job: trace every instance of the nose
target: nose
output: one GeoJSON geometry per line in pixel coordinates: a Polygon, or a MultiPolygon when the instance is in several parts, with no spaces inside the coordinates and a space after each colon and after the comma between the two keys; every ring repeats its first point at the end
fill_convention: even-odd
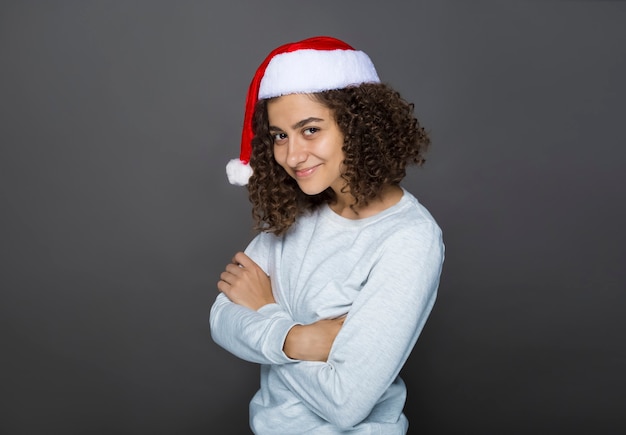
{"type": "Polygon", "coordinates": [[[308,155],[306,147],[302,140],[296,138],[289,141],[288,145],[287,164],[291,167],[295,168],[300,164],[306,161],[308,155]]]}

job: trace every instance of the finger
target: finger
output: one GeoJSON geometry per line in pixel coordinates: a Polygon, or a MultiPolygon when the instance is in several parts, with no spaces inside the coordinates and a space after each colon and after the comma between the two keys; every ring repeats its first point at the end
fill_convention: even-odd
{"type": "Polygon", "coordinates": [[[246,267],[252,267],[256,265],[256,263],[248,256],[245,253],[241,252],[237,252],[233,258],[233,263],[236,264],[240,265],[245,268],[246,267]]]}
{"type": "Polygon", "coordinates": [[[225,269],[225,272],[227,272],[235,276],[239,276],[242,272],[241,267],[237,266],[239,265],[232,264],[228,264],[225,269]]]}
{"type": "Polygon", "coordinates": [[[220,280],[230,285],[232,285],[234,281],[237,278],[234,275],[226,271],[225,271],[220,274],[220,280]]]}
{"type": "Polygon", "coordinates": [[[220,280],[219,282],[218,280],[217,286],[218,290],[223,293],[227,293],[230,288],[230,286],[226,281],[222,280],[220,280]]]}

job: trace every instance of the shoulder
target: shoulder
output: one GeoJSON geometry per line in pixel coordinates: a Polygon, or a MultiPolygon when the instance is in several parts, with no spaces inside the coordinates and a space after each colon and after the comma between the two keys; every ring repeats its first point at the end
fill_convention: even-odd
{"type": "Polygon", "coordinates": [[[389,216],[388,222],[380,228],[379,236],[379,253],[381,261],[400,261],[414,264],[424,262],[441,263],[445,250],[442,231],[436,220],[426,207],[422,204],[409,192],[405,191],[405,194],[396,212],[389,216]]]}
{"type": "Polygon", "coordinates": [[[391,233],[397,237],[412,235],[428,234],[435,235],[441,235],[441,229],[436,220],[427,208],[412,194],[404,189],[404,195],[395,212],[389,216],[391,227],[391,233]]]}
{"type": "Polygon", "coordinates": [[[256,252],[269,249],[272,244],[275,243],[278,237],[272,233],[264,231],[260,231],[255,235],[249,243],[245,250],[246,254],[250,255],[250,252],[256,252]]]}

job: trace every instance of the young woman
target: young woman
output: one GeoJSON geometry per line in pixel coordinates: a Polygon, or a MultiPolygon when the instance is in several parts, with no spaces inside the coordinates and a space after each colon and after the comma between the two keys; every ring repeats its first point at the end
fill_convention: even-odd
{"type": "Polygon", "coordinates": [[[261,365],[260,388],[250,402],[250,426],[255,434],[328,434],[355,433],[406,434],[409,425],[403,410],[407,391],[399,373],[412,350],[434,304],[444,257],[444,248],[439,225],[413,195],[400,186],[407,164],[422,165],[429,138],[413,114],[413,106],[380,80],[368,55],[333,37],[316,37],[280,46],[269,54],[257,71],[249,90],[239,158],[227,164],[229,182],[247,186],[259,232],[243,252],[238,252],[224,270],[217,285],[219,293],[209,313],[212,340],[236,356],[261,365]]]}

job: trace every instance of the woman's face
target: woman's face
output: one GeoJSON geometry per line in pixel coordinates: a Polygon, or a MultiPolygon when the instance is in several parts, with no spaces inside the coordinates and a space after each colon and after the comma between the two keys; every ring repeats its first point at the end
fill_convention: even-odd
{"type": "Polygon", "coordinates": [[[290,176],[294,178],[303,192],[309,195],[315,195],[331,187],[338,196],[342,196],[341,191],[346,182],[341,177],[343,169],[344,154],[342,150],[344,139],[331,110],[315,100],[309,94],[293,94],[279,97],[268,102],[267,107],[270,133],[273,137],[274,143],[273,147],[275,160],[290,176]]]}

